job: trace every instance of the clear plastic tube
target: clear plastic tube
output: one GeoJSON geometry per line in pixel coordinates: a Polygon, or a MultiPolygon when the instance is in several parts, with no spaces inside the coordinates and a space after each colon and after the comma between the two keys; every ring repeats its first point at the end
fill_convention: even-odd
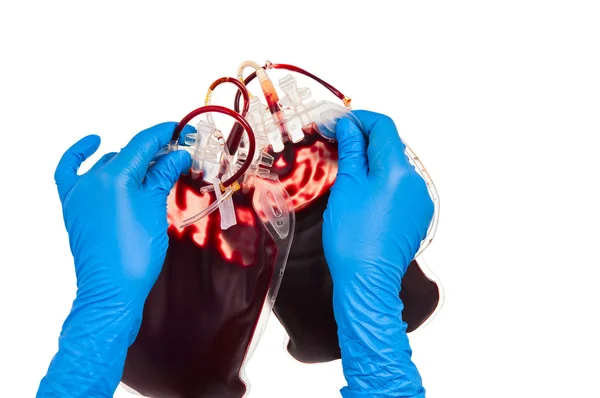
{"type": "Polygon", "coordinates": [[[275,242],[279,251],[271,282],[253,336],[249,345],[239,373],[241,379],[248,389],[242,398],[250,396],[251,387],[245,369],[256,349],[266,327],[279,291],[294,236],[295,224],[295,215],[293,203],[287,191],[282,185],[277,178],[272,179],[259,179],[253,197],[253,207],[264,226],[275,242]],[[276,202],[277,212],[272,204],[276,202]]]}
{"type": "Polygon", "coordinates": [[[413,150],[403,141],[405,145],[405,151],[410,160],[412,161],[415,167],[426,183],[429,193],[434,205],[434,215],[425,238],[422,242],[418,252],[414,257],[419,257],[430,244],[434,237],[437,229],[439,219],[440,207],[440,202],[437,190],[433,181],[423,164],[413,150]]]}
{"type": "Polygon", "coordinates": [[[180,228],[184,228],[197,222],[202,218],[207,216],[219,208],[219,205],[227,199],[231,197],[235,191],[230,185],[225,191],[222,197],[218,199],[213,202],[206,208],[200,212],[193,216],[185,220],[181,223],[180,228]]]}
{"type": "MultiPolygon", "coordinates": [[[[274,64],[269,61],[267,61],[263,69],[282,69],[291,71],[302,74],[316,81],[322,85],[338,98],[342,100],[345,106],[350,109],[351,98],[346,96],[333,86],[311,73],[305,70],[295,66],[287,64],[274,64]]],[[[241,90],[236,93],[234,104],[234,109],[239,112],[239,104],[242,94],[241,90]]],[[[246,87],[253,79],[257,77],[257,73],[255,71],[242,81],[246,87]]],[[[240,78],[238,73],[238,78],[240,78]]]]}
{"type": "MultiPolygon", "coordinates": [[[[213,82],[209,88],[205,97],[205,105],[207,106],[211,104],[212,94],[216,88],[220,85],[224,83],[229,83],[234,84],[238,88],[238,92],[241,92],[243,99],[244,103],[242,111],[240,112],[242,117],[246,117],[248,112],[249,106],[249,102],[250,98],[247,89],[243,83],[238,79],[230,77],[223,77],[213,82]]],[[[215,126],[213,115],[210,112],[206,114],[208,122],[212,125],[215,126]]],[[[232,133],[235,131],[236,127],[232,128],[232,133]]],[[[238,122],[236,124],[241,127],[238,122]]]]}
{"type": "MultiPolygon", "coordinates": [[[[264,71],[263,67],[257,63],[253,61],[248,60],[240,64],[237,71],[237,77],[239,81],[246,85],[244,80],[243,73],[244,69],[249,68],[247,67],[253,68],[257,74],[259,70],[263,70],[264,71]]],[[[250,92],[250,91],[247,92],[251,99],[253,96],[250,92]]]]}

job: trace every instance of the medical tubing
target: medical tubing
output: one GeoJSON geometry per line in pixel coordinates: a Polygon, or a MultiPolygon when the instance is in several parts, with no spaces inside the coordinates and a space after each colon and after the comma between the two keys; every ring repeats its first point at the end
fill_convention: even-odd
{"type": "MultiPolygon", "coordinates": [[[[272,64],[268,61],[263,68],[266,69],[281,69],[288,70],[299,73],[311,78],[321,84],[346,104],[349,103],[349,98],[346,96],[333,86],[311,73],[305,70],[295,66],[287,64],[272,64]]],[[[236,94],[234,102],[234,110],[239,113],[240,106],[239,102],[243,93],[239,90],[236,94]]],[[[243,81],[246,86],[253,80],[256,78],[256,71],[247,76],[243,81]]],[[[242,82],[243,76],[239,74],[240,69],[238,69],[238,77],[242,82]]],[[[250,65],[246,65],[242,67],[245,63],[240,66],[242,70],[247,66],[252,66],[250,65]]],[[[258,66],[258,64],[254,63],[253,64],[258,66]]]]}
{"type": "MultiPolygon", "coordinates": [[[[430,195],[434,203],[434,215],[428,231],[427,235],[418,251],[417,257],[428,247],[435,236],[439,220],[439,197],[435,186],[427,171],[411,148],[406,146],[409,157],[415,162],[416,166],[421,172],[427,184],[430,195]]],[[[349,98],[347,97],[334,87],[328,83],[307,71],[295,66],[286,64],[272,64],[268,61],[263,69],[283,69],[293,71],[308,76],[321,84],[332,92],[336,96],[344,101],[345,105],[349,105],[349,98]]],[[[234,103],[234,110],[239,111],[240,106],[239,102],[243,93],[242,91],[237,91],[234,103]]],[[[252,80],[256,78],[256,72],[254,72],[244,79],[244,85],[248,85],[252,80]]]]}
{"type": "Polygon", "coordinates": [[[283,137],[289,136],[283,113],[279,102],[279,98],[276,90],[271,80],[263,67],[262,67],[253,61],[244,61],[238,68],[238,72],[237,76],[241,83],[244,81],[243,74],[244,69],[248,67],[255,69],[256,76],[258,79],[268,107],[269,111],[271,114],[274,122],[283,137]]]}
{"type": "Polygon", "coordinates": [[[410,160],[411,160],[419,171],[427,186],[429,194],[434,206],[434,214],[426,235],[421,244],[415,258],[421,255],[430,244],[434,238],[437,230],[439,220],[440,208],[440,199],[435,185],[431,177],[419,158],[411,148],[403,141],[405,147],[405,151],[410,160]]]}
{"type": "MultiPolygon", "coordinates": [[[[245,68],[250,67],[252,68],[256,71],[252,73],[255,75],[260,70],[264,70],[265,68],[261,66],[257,63],[253,61],[244,61],[238,68],[237,73],[237,77],[240,82],[244,82],[243,72],[245,68]]],[[[251,93],[250,96],[252,97],[251,93]]]]}
{"type": "Polygon", "coordinates": [[[255,154],[256,146],[254,133],[248,122],[238,113],[222,106],[212,105],[201,107],[191,112],[181,120],[175,129],[171,139],[172,146],[177,145],[181,131],[192,119],[202,114],[209,112],[215,112],[224,114],[232,117],[241,125],[248,135],[249,140],[249,145],[247,157],[238,171],[232,176],[224,182],[222,183],[223,187],[228,187],[238,180],[247,170],[250,166],[255,154]]]}
{"type": "MultiPolygon", "coordinates": [[[[239,80],[231,77],[223,77],[212,83],[207,92],[205,99],[205,106],[211,105],[210,104],[212,93],[218,86],[224,83],[231,83],[236,85],[244,100],[244,104],[240,115],[245,118],[247,115],[249,108],[249,94],[247,89],[243,83],[239,80]]],[[[244,130],[240,123],[236,122],[231,130],[226,143],[231,153],[236,153],[243,135],[244,130]]],[[[211,113],[208,113],[207,117],[209,122],[214,126],[214,121],[211,113]]]]}
{"type": "Polygon", "coordinates": [[[272,64],[268,63],[265,67],[267,69],[281,69],[293,71],[304,75],[311,78],[316,81],[322,85],[330,91],[341,100],[345,100],[347,97],[343,94],[337,89],[330,84],[311,73],[305,70],[295,66],[287,64],[272,64]]]}
{"type": "Polygon", "coordinates": [[[189,218],[182,221],[180,228],[184,228],[195,223],[204,217],[210,214],[216,210],[222,202],[223,202],[227,199],[232,196],[235,191],[230,188],[225,191],[222,197],[216,200],[203,210],[195,215],[189,218]]]}
{"type": "MultiPolygon", "coordinates": [[[[240,109],[239,102],[241,98],[242,94],[242,92],[238,90],[235,97],[234,102],[234,110],[239,113],[240,109]]],[[[252,72],[249,76],[245,78],[243,82],[246,87],[255,77],[256,79],[256,72],[252,72]]]]}

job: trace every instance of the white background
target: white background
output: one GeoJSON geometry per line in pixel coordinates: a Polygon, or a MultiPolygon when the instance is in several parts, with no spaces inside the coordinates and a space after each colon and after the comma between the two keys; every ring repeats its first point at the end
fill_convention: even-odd
{"type": "MultiPolygon", "coordinates": [[[[162,121],[176,121],[202,103],[207,86],[218,77],[235,74],[238,63],[248,59],[298,64],[331,82],[354,99],[353,106],[387,113],[395,119],[402,135],[423,160],[441,193],[442,213],[438,233],[425,258],[446,287],[446,304],[432,324],[410,336],[415,358],[430,397],[600,397],[600,335],[597,278],[599,274],[598,137],[600,133],[600,10],[596,1],[437,1],[401,2],[369,1],[226,2],[125,2],[3,1],[0,10],[0,134],[4,146],[0,158],[1,187],[0,346],[0,396],[32,397],[56,349],[57,338],[76,290],[73,266],[53,178],[54,166],[65,149],[87,132],[102,136],[101,153],[120,149],[134,133],[162,121]]],[[[273,320],[248,370],[254,397],[336,397],[344,383],[339,362],[304,367],[290,360],[282,350],[283,330],[273,320]]],[[[115,397],[130,396],[119,388],[115,397]]]]}

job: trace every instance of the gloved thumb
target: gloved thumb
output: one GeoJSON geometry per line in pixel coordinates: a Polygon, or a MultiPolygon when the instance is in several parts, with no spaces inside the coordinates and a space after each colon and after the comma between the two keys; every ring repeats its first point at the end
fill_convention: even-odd
{"type": "Polygon", "coordinates": [[[75,184],[79,177],[77,173],[82,163],[89,157],[96,152],[100,144],[100,137],[96,135],[88,135],[80,140],[69,148],[62,156],[57,166],[54,176],[61,202],[63,202],[68,193],[75,184]]]}
{"type": "Polygon", "coordinates": [[[357,125],[353,121],[348,118],[342,118],[338,123],[336,127],[336,133],[338,144],[338,151],[339,155],[337,180],[341,179],[343,180],[347,178],[358,179],[366,178],[368,170],[367,145],[367,141],[365,136],[357,125]]]}
{"type": "Polygon", "coordinates": [[[170,192],[180,175],[185,171],[190,168],[192,163],[190,153],[180,150],[165,155],[158,159],[155,164],[151,167],[146,176],[144,187],[145,189],[158,190],[167,194],[170,192]]]}

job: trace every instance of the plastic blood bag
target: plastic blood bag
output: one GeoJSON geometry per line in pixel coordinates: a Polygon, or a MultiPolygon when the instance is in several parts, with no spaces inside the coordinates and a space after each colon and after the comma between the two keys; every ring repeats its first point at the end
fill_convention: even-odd
{"type": "MultiPolygon", "coordinates": [[[[273,310],[289,335],[288,352],[297,360],[310,363],[330,361],[341,358],[333,309],[333,285],[322,247],[322,224],[330,189],[333,184],[337,171],[337,146],[315,135],[306,137],[300,144],[288,145],[276,158],[273,171],[278,174],[294,203],[296,219],[294,237],[284,276],[273,310]]],[[[438,284],[425,267],[422,258],[412,261],[403,278],[400,296],[404,304],[403,319],[408,324],[407,331],[411,332],[426,322],[441,304],[441,293],[438,284]]]]}
{"type": "MultiPolygon", "coordinates": [[[[349,109],[349,98],[310,73],[289,65],[269,64],[264,68],[247,61],[238,69],[238,79],[222,78],[211,84],[204,106],[186,116],[178,128],[202,112],[220,112],[235,117],[236,123],[228,136],[221,134],[209,113],[207,121],[199,122],[195,136],[179,137],[175,134],[168,150],[187,150],[193,157],[191,173],[180,178],[168,199],[169,245],[163,269],[145,305],[142,323],[137,339],[129,349],[122,382],[142,395],[155,398],[243,397],[247,395],[249,383],[244,374],[244,368],[257,344],[272,309],[289,335],[288,352],[296,359],[305,362],[322,362],[340,358],[332,300],[333,285],[323,252],[321,230],[327,200],[337,172],[337,145],[335,141],[335,126],[340,117],[354,117],[349,109]],[[289,75],[278,81],[283,94],[279,96],[264,69],[292,69],[315,79],[344,101],[344,106],[325,101],[312,102],[310,90],[297,87],[295,79],[289,75]],[[224,81],[236,84],[239,89],[234,111],[209,105],[212,90],[224,81]],[[267,104],[250,94],[245,87],[257,74],[267,104]],[[241,73],[248,65],[258,71],[244,80],[241,73]],[[244,96],[244,108],[239,110],[239,96],[244,96]]],[[[442,287],[426,268],[420,256],[409,265],[403,278],[400,296],[404,304],[403,317],[409,332],[427,322],[442,303],[442,287]]],[[[437,196],[431,179],[407,145],[407,154],[426,181],[437,211],[437,196]]],[[[431,232],[422,246],[421,252],[433,237],[431,232]]],[[[436,217],[429,230],[435,231],[436,217]]]]}
{"type": "MultiPolygon", "coordinates": [[[[322,223],[330,188],[334,183],[337,172],[337,145],[335,141],[335,127],[340,117],[350,117],[359,125],[361,124],[346,107],[325,101],[316,102],[310,100],[310,90],[297,87],[296,81],[290,74],[280,79],[279,86],[285,94],[279,102],[286,117],[286,128],[282,135],[288,134],[287,141],[282,148],[277,149],[278,145],[271,145],[271,153],[274,157],[272,172],[277,174],[291,197],[296,215],[294,238],[283,279],[274,308],[274,312],[285,328],[289,339],[287,345],[288,353],[301,362],[323,362],[341,358],[332,303],[333,285],[322,247],[322,223]]],[[[400,296],[404,304],[403,319],[407,324],[407,331],[411,332],[427,322],[442,305],[443,293],[435,275],[428,270],[422,257],[417,257],[409,266],[403,278],[400,296]]],[[[407,145],[407,156],[426,181],[436,208],[436,216],[420,252],[431,242],[436,227],[439,203],[433,182],[413,151],[407,145]]],[[[268,68],[293,70],[313,78],[329,89],[349,106],[350,100],[326,82],[303,70],[289,65],[266,64],[268,68]]],[[[267,124],[254,127],[271,132],[275,124],[267,124]]],[[[251,74],[245,81],[246,85],[253,79],[251,74]]],[[[264,94],[268,104],[271,96],[264,94]]],[[[249,118],[253,118],[252,105],[249,118]]],[[[273,109],[269,103],[265,109],[273,109]]]]}
{"type": "Polygon", "coordinates": [[[163,269],[145,305],[142,324],[137,339],[129,349],[122,381],[128,386],[147,397],[243,397],[248,387],[242,369],[255,347],[270,311],[294,229],[294,216],[287,193],[277,180],[257,178],[253,188],[236,192],[232,197],[237,217],[237,224],[222,231],[220,213],[215,211],[194,225],[181,229],[176,226],[196,209],[192,208],[215,200],[214,193],[198,194],[190,177],[184,177],[179,180],[168,201],[169,227],[169,247],[163,269]]]}
{"type": "MultiPolygon", "coordinates": [[[[289,195],[276,176],[261,166],[262,154],[257,154],[255,163],[253,145],[246,146],[247,160],[232,174],[235,159],[225,146],[222,134],[209,123],[199,122],[195,137],[180,137],[190,146],[181,146],[177,130],[169,150],[184,149],[193,155],[192,171],[179,179],[168,198],[169,244],[163,269],[145,304],[142,322],[137,338],[128,351],[122,381],[129,388],[140,394],[151,397],[241,397],[246,394],[249,384],[244,375],[244,367],[256,346],[273,304],[294,233],[294,213],[289,195]],[[240,186],[237,181],[244,170],[251,166],[253,179],[240,186]]],[[[179,131],[192,118],[202,113],[216,111],[234,116],[253,139],[251,127],[238,114],[221,107],[203,107],[189,114],[179,125],[179,131]]]]}

